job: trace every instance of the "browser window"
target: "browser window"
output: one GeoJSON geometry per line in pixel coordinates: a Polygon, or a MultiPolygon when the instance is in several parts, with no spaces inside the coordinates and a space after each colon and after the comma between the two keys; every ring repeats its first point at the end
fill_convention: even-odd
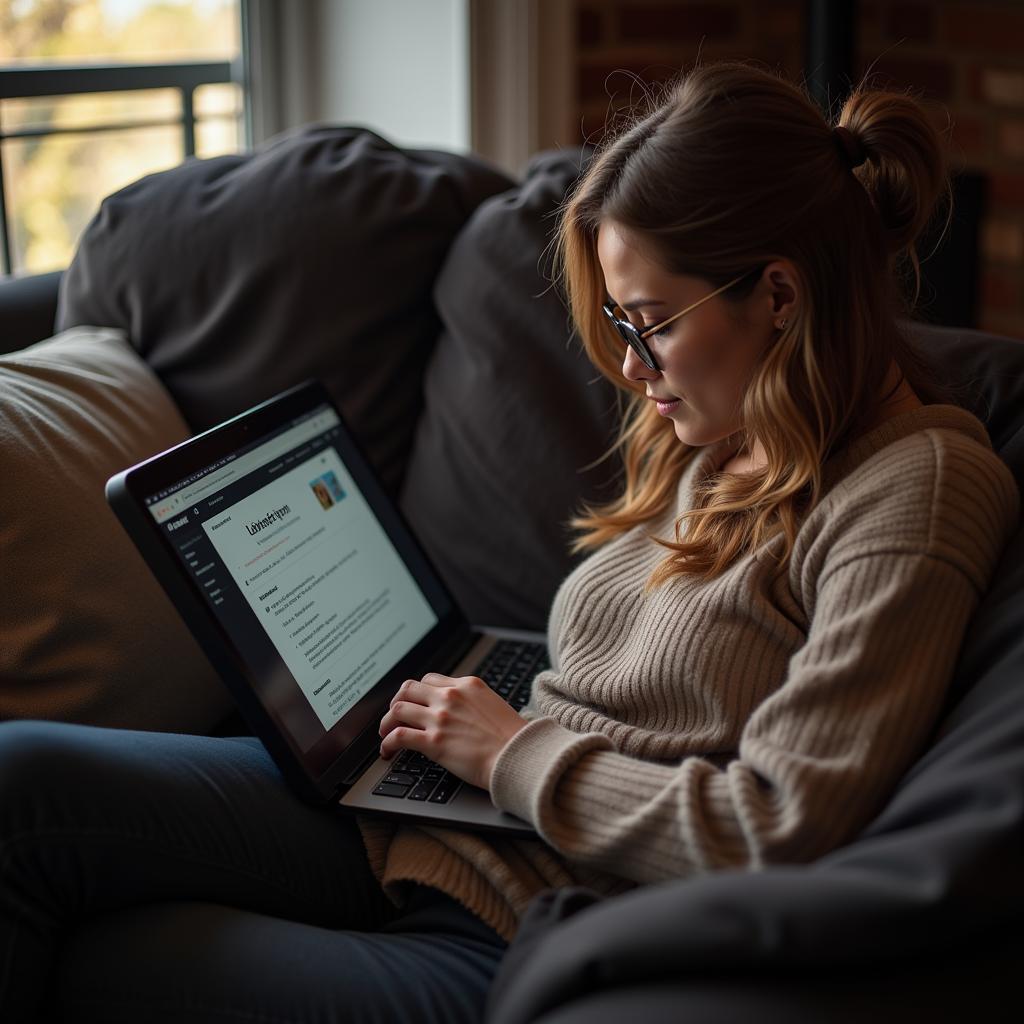
{"type": "Polygon", "coordinates": [[[259,678],[271,678],[282,661],[289,677],[275,681],[274,705],[305,750],[314,744],[436,625],[439,619],[331,443],[340,423],[335,411],[325,408],[146,499],[147,507],[222,624],[259,678]]]}

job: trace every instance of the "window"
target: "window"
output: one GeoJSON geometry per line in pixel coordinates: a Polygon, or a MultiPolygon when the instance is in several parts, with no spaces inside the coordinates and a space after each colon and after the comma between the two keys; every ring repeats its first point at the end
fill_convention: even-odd
{"type": "Polygon", "coordinates": [[[203,157],[237,151],[246,145],[246,104],[242,40],[246,0],[0,0],[0,273],[39,273],[67,266],[79,236],[105,196],[148,173],[168,168],[193,155],[203,157]]]}

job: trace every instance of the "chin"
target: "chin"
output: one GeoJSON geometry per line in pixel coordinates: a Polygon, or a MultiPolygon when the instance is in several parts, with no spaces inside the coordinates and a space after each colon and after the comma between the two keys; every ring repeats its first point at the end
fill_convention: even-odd
{"type": "Polygon", "coordinates": [[[709,425],[701,425],[673,420],[674,430],[679,441],[692,447],[703,447],[725,439],[732,435],[736,431],[735,427],[717,429],[709,425]]]}

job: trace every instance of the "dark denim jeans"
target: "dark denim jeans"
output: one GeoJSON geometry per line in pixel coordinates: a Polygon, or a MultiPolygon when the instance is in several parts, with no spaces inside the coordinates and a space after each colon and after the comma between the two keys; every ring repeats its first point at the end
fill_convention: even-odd
{"type": "Polygon", "coordinates": [[[0,1021],[191,1022],[476,1022],[482,1019],[486,994],[507,944],[457,902],[432,889],[418,885],[408,906],[400,911],[387,900],[371,873],[354,820],[308,806],[292,795],[260,741],[251,737],[219,738],[120,730],[48,722],[0,722],[0,1021]]]}

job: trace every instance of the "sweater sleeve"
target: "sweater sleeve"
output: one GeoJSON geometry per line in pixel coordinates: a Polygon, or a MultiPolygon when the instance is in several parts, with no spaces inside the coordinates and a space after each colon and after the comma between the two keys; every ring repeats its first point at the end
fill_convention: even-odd
{"type": "Polygon", "coordinates": [[[494,805],[529,820],[548,843],[569,858],[639,882],[655,882],[712,869],[809,860],[843,843],[877,812],[921,748],[941,708],[966,626],[980,598],[977,582],[958,565],[933,554],[887,550],[860,554],[826,567],[816,586],[815,613],[804,645],[793,655],[785,681],[749,718],[740,737],[738,756],[722,768],[697,755],[673,764],[647,762],[620,754],[604,734],[576,734],[548,717],[534,717],[500,752],[490,781],[494,805]]]}

